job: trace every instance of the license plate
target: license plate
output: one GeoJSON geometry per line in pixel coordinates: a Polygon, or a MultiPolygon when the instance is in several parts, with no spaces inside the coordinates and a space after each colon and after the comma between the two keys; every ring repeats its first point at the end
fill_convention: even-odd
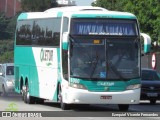
{"type": "Polygon", "coordinates": [[[100,99],[108,99],[108,100],[112,99],[112,96],[100,96],[100,99]]]}
{"type": "Polygon", "coordinates": [[[150,97],[157,97],[159,95],[156,93],[147,93],[147,96],[150,97]]]}

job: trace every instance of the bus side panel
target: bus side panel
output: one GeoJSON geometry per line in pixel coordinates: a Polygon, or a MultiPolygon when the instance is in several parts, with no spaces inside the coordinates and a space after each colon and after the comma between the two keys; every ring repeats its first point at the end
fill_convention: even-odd
{"type": "Polygon", "coordinates": [[[53,100],[57,102],[58,100],[58,91],[59,87],[58,89],[59,86],[57,86],[61,83],[62,79],[61,76],[61,72],[60,59],[60,49],[58,47],[57,51],[57,55],[58,65],[58,70],[57,68],[58,72],[57,76],[58,74],[57,78],[58,77],[57,79],[57,83],[56,87],[57,87],[53,97],[53,100]]]}
{"type": "MultiPolygon", "coordinates": [[[[30,61],[34,62],[30,64],[33,64],[33,66],[37,66],[37,78],[33,78],[38,80],[38,83],[35,84],[39,86],[39,95],[38,97],[46,99],[53,100],[53,99],[57,92],[58,74],[58,59],[57,48],[46,48],[34,47],[32,48],[34,59],[30,61]],[[35,65],[34,63],[35,61],[35,65]]],[[[32,74],[32,69],[31,72],[32,74]]],[[[34,81],[33,82],[34,84],[34,81]]]]}
{"type": "Polygon", "coordinates": [[[30,75],[29,79],[30,83],[30,95],[32,96],[39,97],[39,84],[37,70],[36,66],[32,65],[30,67],[30,75]]]}
{"type": "Polygon", "coordinates": [[[35,66],[35,62],[32,50],[32,48],[30,47],[16,46],[15,48],[14,57],[15,67],[17,70],[15,72],[15,89],[19,94],[20,92],[20,80],[22,77],[23,83],[24,86],[27,79],[28,82],[30,95],[33,96],[39,96],[39,90],[38,79],[35,78],[38,78],[37,70],[35,66]]]}
{"type": "Polygon", "coordinates": [[[20,93],[20,86],[20,82],[19,80],[22,76],[23,80],[23,83],[25,83],[25,80],[28,80],[29,88],[30,95],[33,96],[51,100],[57,100],[57,87],[58,79],[60,79],[60,71],[58,68],[59,63],[58,56],[58,50],[60,49],[54,48],[48,48],[32,47],[34,48],[28,47],[16,47],[15,50],[15,65],[18,73],[14,73],[18,75],[19,73],[19,76],[16,76],[16,87],[15,87],[17,92],[20,93]],[[25,58],[24,56],[25,54],[25,58]]]}

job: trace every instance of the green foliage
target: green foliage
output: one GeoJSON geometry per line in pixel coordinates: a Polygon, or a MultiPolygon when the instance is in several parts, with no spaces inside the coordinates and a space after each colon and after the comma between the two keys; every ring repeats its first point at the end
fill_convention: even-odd
{"type": "Polygon", "coordinates": [[[160,42],[160,0],[98,0],[94,3],[91,4],[94,6],[96,6],[103,7],[109,10],[114,10],[121,11],[130,12],[136,15],[140,24],[141,33],[142,32],[148,33],[151,37],[153,42],[159,40],[160,42]]]}
{"type": "Polygon", "coordinates": [[[16,26],[16,22],[18,14],[15,16],[11,18],[7,18],[4,14],[5,13],[1,13],[0,16],[0,29],[1,27],[0,32],[0,40],[9,39],[13,39],[14,37],[15,30],[16,26]]]}
{"type": "MultiPolygon", "coordinates": [[[[14,47],[13,47],[14,45],[14,37],[16,26],[17,16],[18,18],[19,13],[15,16],[11,18],[7,18],[4,13],[0,13],[0,63],[9,62],[13,62],[13,60],[14,56],[13,58],[14,51],[13,53],[14,47]],[[9,39],[11,40],[8,40],[9,39]]],[[[58,5],[56,1],[57,0],[21,0],[22,7],[22,11],[43,11],[49,8],[58,6],[58,5]]]]}
{"type": "Polygon", "coordinates": [[[147,33],[151,36],[152,40],[152,41],[156,41],[158,40],[158,36],[160,36],[160,30],[159,32],[160,26],[160,0],[147,0],[143,1],[135,0],[128,0],[128,2],[127,2],[125,7],[124,8],[125,11],[127,11],[131,12],[136,15],[139,21],[140,25],[141,31],[147,33]]]}
{"type": "Polygon", "coordinates": [[[92,6],[97,6],[105,8],[109,10],[116,10],[120,11],[124,9],[121,7],[123,3],[124,2],[119,2],[119,0],[97,0],[97,1],[92,3],[92,6]]]}
{"type": "Polygon", "coordinates": [[[11,62],[13,62],[13,57],[14,59],[13,55],[14,51],[13,53],[14,47],[13,48],[14,44],[14,42],[13,41],[15,29],[17,16],[16,16],[12,18],[6,18],[4,14],[2,12],[0,15],[0,29],[1,27],[0,32],[0,63],[11,62]]]}
{"type": "Polygon", "coordinates": [[[56,1],[57,0],[21,0],[21,4],[23,12],[24,11],[39,11],[37,12],[43,11],[49,8],[58,6],[58,5],[56,1]]]}
{"type": "Polygon", "coordinates": [[[14,51],[13,53],[14,48],[14,44],[13,40],[0,40],[0,63],[10,62],[14,62],[13,61],[14,56],[13,58],[14,55],[14,51]]]}
{"type": "Polygon", "coordinates": [[[9,21],[10,20],[6,18],[4,14],[5,13],[0,13],[0,39],[7,39],[11,37],[11,34],[8,33],[7,28],[9,21]]]}

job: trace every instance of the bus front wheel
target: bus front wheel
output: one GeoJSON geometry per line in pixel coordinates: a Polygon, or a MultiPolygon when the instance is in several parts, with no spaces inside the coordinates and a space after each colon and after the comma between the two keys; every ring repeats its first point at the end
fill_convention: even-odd
{"type": "Polygon", "coordinates": [[[60,101],[60,106],[62,110],[68,110],[70,107],[70,105],[63,102],[63,99],[61,87],[59,86],[58,99],[59,103],[60,101]]]}
{"type": "Polygon", "coordinates": [[[129,105],[127,104],[120,104],[118,105],[119,109],[119,110],[124,111],[128,111],[129,107],[129,105]]]}

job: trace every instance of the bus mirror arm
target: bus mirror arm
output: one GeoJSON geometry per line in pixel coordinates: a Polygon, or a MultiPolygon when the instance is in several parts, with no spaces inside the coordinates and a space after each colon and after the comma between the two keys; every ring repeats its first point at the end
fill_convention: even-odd
{"type": "Polygon", "coordinates": [[[64,50],[68,50],[68,45],[69,33],[68,32],[64,32],[63,34],[62,41],[62,47],[64,50]]]}
{"type": "Polygon", "coordinates": [[[144,49],[143,51],[145,52],[143,53],[147,53],[150,52],[151,46],[151,37],[145,33],[141,33],[142,34],[140,34],[142,38],[143,36],[144,41],[144,45],[143,43],[144,47],[143,45],[144,49]]]}

